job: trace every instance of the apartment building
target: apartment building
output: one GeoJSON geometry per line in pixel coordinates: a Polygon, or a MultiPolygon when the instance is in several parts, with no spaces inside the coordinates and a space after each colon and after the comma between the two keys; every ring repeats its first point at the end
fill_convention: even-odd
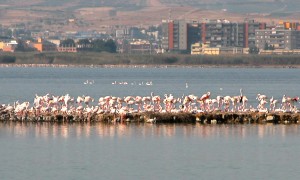
{"type": "Polygon", "coordinates": [[[173,51],[180,52],[187,51],[188,47],[188,29],[187,22],[184,20],[170,20],[166,21],[163,21],[162,28],[162,48],[169,51],[173,51]]]}
{"type": "Polygon", "coordinates": [[[283,26],[280,26],[280,25],[273,28],[266,29],[262,30],[256,30],[255,37],[256,43],[256,47],[262,50],[268,50],[268,47],[272,47],[274,49],[291,50],[296,49],[300,49],[300,31],[291,28],[287,29],[283,26]]]}
{"type": "Polygon", "coordinates": [[[246,20],[243,22],[234,23],[227,20],[212,20],[192,21],[192,22],[181,20],[171,21],[163,21],[162,26],[163,37],[162,40],[162,49],[169,51],[185,51],[190,52],[192,44],[198,43],[207,44],[211,47],[239,47],[244,48],[255,47],[255,30],[260,29],[265,29],[267,24],[257,22],[253,20],[246,20]]]}

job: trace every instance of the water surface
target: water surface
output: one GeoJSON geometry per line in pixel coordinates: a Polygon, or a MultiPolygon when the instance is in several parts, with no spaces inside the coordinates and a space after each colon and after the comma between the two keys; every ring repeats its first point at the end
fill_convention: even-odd
{"type": "Polygon", "coordinates": [[[298,179],[300,166],[299,162],[300,158],[298,154],[300,147],[299,141],[300,135],[300,129],[298,125],[275,125],[271,124],[263,125],[212,125],[190,124],[106,124],[99,123],[93,124],[58,124],[44,123],[40,124],[24,123],[0,123],[0,140],[1,144],[0,153],[0,171],[2,179],[127,179],[286,179],[298,179]]]}
{"type": "MultiPolygon", "coordinates": [[[[299,141],[300,135],[299,125],[250,124],[228,125],[176,124],[109,124],[97,123],[93,124],[85,123],[62,124],[40,123],[20,123],[9,122],[0,124],[0,179],[138,179],[279,179],[299,179],[300,145],[299,141]]],[[[171,93],[175,96],[180,97],[184,94],[194,94],[199,96],[208,91],[212,92],[212,97],[219,95],[239,95],[239,89],[243,88],[244,93],[252,104],[256,104],[255,98],[257,93],[265,94],[281,100],[282,95],[293,96],[299,96],[299,86],[300,69],[244,68],[237,69],[233,68],[24,68],[12,67],[10,68],[0,68],[0,104],[12,103],[17,100],[32,102],[35,94],[44,95],[48,93],[55,95],[63,95],[68,93],[72,96],[87,95],[97,98],[108,95],[119,96],[135,95],[148,96],[152,92],[162,96],[167,93],[171,93]],[[112,85],[116,82],[128,82],[128,85],[112,85]],[[84,85],[85,80],[94,81],[91,85],[84,85]],[[153,86],[146,86],[145,83],[152,81],[153,86]]]]}

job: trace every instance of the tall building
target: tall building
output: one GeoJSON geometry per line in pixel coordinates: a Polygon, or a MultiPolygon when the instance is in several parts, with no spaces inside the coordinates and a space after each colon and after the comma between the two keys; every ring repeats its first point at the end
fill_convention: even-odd
{"type": "Polygon", "coordinates": [[[238,47],[242,47],[247,48],[255,47],[255,30],[262,29],[266,29],[266,23],[263,23],[257,22],[253,20],[245,20],[245,22],[233,23],[234,45],[234,46],[238,47]]]}
{"type": "Polygon", "coordinates": [[[174,51],[178,52],[187,51],[188,47],[187,40],[188,31],[187,33],[187,22],[183,20],[176,20],[172,21],[171,20],[167,21],[163,21],[162,28],[163,37],[162,40],[162,48],[169,51],[174,51]]]}
{"type": "Polygon", "coordinates": [[[232,31],[233,31],[232,27],[232,23],[226,20],[209,20],[205,22],[202,22],[201,25],[201,43],[210,45],[210,47],[228,47],[233,46],[233,42],[232,31]]]}
{"type": "Polygon", "coordinates": [[[300,41],[299,43],[300,37],[300,31],[298,31],[294,29],[287,29],[283,26],[276,26],[278,27],[261,30],[256,30],[256,37],[255,35],[256,43],[256,47],[262,50],[266,50],[270,47],[274,48],[275,49],[283,49],[287,50],[300,49],[300,41]]]}
{"type": "Polygon", "coordinates": [[[240,47],[242,48],[255,47],[255,30],[260,29],[265,29],[267,24],[263,23],[256,22],[253,20],[247,20],[244,22],[234,23],[227,20],[207,20],[187,22],[183,20],[176,20],[172,21],[163,21],[162,26],[163,37],[162,40],[162,49],[169,51],[176,51],[181,52],[185,51],[190,52],[191,48],[191,45],[197,43],[206,44],[210,47],[240,47]]]}
{"type": "Polygon", "coordinates": [[[201,40],[201,24],[199,22],[195,21],[194,22],[188,23],[187,24],[187,51],[190,52],[191,50],[191,45],[197,43],[199,43],[201,40]]]}

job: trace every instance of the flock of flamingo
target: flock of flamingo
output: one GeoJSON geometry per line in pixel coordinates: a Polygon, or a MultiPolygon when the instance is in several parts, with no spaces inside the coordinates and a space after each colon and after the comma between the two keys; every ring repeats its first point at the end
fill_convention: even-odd
{"type": "Polygon", "coordinates": [[[174,113],[181,112],[190,112],[194,113],[207,112],[284,112],[298,113],[297,107],[295,104],[299,99],[299,97],[289,97],[284,94],[281,101],[272,98],[274,97],[268,98],[266,95],[258,94],[256,98],[258,104],[256,108],[247,105],[248,99],[242,92],[240,88],[240,95],[234,96],[217,96],[212,99],[210,91],[200,96],[192,95],[183,96],[179,98],[175,98],[172,94],[166,94],[162,97],[158,95],[151,94],[150,96],[129,96],[121,98],[121,97],[110,96],[100,97],[96,106],[95,106],[90,103],[95,101],[91,96],[78,96],[76,99],[68,94],[61,96],[56,96],[48,94],[41,96],[35,95],[33,104],[31,106],[29,102],[14,102],[13,105],[6,105],[4,104],[0,105],[0,114],[5,113],[13,113],[20,116],[27,114],[41,115],[46,114],[83,115],[87,115],[109,113],[116,113],[120,114],[124,113],[151,112],[170,112],[174,113]]]}

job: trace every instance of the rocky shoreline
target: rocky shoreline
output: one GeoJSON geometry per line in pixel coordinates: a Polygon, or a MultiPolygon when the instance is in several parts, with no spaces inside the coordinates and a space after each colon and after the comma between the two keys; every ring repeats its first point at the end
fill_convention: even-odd
{"type": "Polygon", "coordinates": [[[285,124],[289,123],[294,124],[298,124],[300,119],[300,113],[262,113],[258,112],[240,113],[223,112],[201,113],[169,113],[147,112],[140,113],[127,113],[122,115],[109,113],[89,115],[81,114],[83,115],[74,115],[52,114],[45,114],[37,116],[27,114],[22,116],[18,116],[7,113],[2,113],[0,116],[0,122],[6,122],[10,121],[19,122],[64,122],[68,123],[75,122],[103,122],[107,123],[116,122],[129,122],[152,123],[194,123],[198,122],[206,124],[225,124],[248,123],[266,123],[285,124]]]}
{"type": "Polygon", "coordinates": [[[179,65],[181,64],[175,65],[148,65],[150,64],[145,65],[139,64],[133,65],[135,64],[129,65],[123,64],[115,65],[105,64],[107,65],[87,64],[17,64],[13,63],[15,64],[0,64],[1,69],[2,68],[14,67],[31,68],[41,68],[45,67],[50,68],[179,68],[177,67],[186,68],[300,68],[300,65],[259,65],[255,66],[251,65],[185,65],[179,65]]]}

